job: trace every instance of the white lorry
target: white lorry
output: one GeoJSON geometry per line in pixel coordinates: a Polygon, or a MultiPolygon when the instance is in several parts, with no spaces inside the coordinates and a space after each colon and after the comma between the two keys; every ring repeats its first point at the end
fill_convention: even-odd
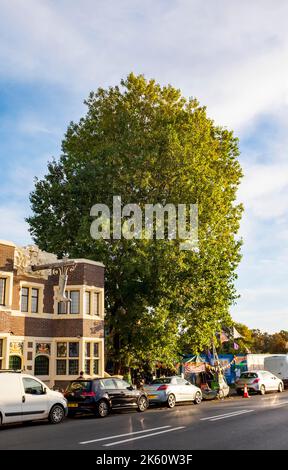
{"type": "Polygon", "coordinates": [[[283,354],[281,355],[271,355],[265,358],[264,361],[264,369],[270,372],[275,375],[283,381],[285,388],[288,388],[288,354],[283,354]]]}

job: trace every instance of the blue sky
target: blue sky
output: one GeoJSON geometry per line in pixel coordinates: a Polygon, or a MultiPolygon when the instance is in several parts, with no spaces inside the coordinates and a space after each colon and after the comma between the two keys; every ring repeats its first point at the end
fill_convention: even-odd
{"type": "Polygon", "coordinates": [[[195,96],[207,107],[208,113],[217,123],[232,128],[240,139],[241,161],[245,175],[239,194],[239,200],[243,201],[246,210],[241,227],[241,235],[244,239],[243,256],[237,286],[241,298],[232,311],[234,319],[253,327],[272,332],[288,328],[288,118],[288,32],[287,28],[288,4],[287,0],[241,0],[205,0],[121,0],[0,0],[0,221],[0,238],[24,245],[31,242],[24,219],[29,213],[28,193],[33,189],[33,177],[44,175],[47,162],[52,156],[59,157],[61,140],[70,120],[78,120],[85,111],[83,102],[90,90],[116,84],[131,71],[152,77],[163,84],[169,83],[180,88],[185,96],[195,96]]]}

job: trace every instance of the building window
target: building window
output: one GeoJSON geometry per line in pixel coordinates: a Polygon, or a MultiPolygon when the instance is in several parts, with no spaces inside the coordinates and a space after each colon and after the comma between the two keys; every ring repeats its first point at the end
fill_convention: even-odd
{"type": "Polygon", "coordinates": [[[93,374],[98,375],[99,373],[99,361],[98,359],[94,359],[93,362],[93,374]]]}
{"type": "Polygon", "coordinates": [[[86,342],[85,345],[85,355],[86,357],[90,357],[91,356],[90,351],[91,350],[91,346],[89,342],[86,342]]]}
{"type": "Polygon", "coordinates": [[[91,342],[86,342],[85,345],[85,373],[89,375],[99,375],[99,343],[91,342]]]}
{"type": "Polygon", "coordinates": [[[68,308],[67,310],[68,302],[58,302],[58,314],[67,314],[68,308]]]}
{"type": "Polygon", "coordinates": [[[92,308],[93,315],[99,315],[99,293],[93,292],[93,310],[92,308]]]}
{"type": "Polygon", "coordinates": [[[31,313],[38,313],[39,295],[39,289],[33,288],[31,290],[31,313]]]}
{"type": "Polygon", "coordinates": [[[90,315],[90,309],[91,295],[89,291],[86,291],[85,294],[85,314],[90,315]]]}
{"type": "Polygon", "coordinates": [[[40,355],[35,358],[35,366],[34,373],[36,376],[45,375],[49,375],[49,358],[46,356],[40,355]]]}
{"type": "Polygon", "coordinates": [[[2,369],[3,353],[3,339],[0,339],[0,369],[2,369]]]}
{"type": "Polygon", "coordinates": [[[100,312],[100,294],[101,293],[90,290],[86,291],[85,292],[85,296],[84,313],[87,315],[92,315],[99,316],[100,312]]]}
{"type": "Polygon", "coordinates": [[[67,374],[66,365],[66,360],[57,360],[56,365],[57,363],[57,366],[56,371],[57,375],[65,375],[67,374]]]}
{"type": "Polygon", "coordinates": [[[93,343],[93,356],[98,358],[99,356],[99,343],[93,343]]]}
{"type": "Polygon", "coordinates": [[[70,306],[70,314],[79,314],[80,312],[80,292],[78,291],[70,291],[70,301],[71,299],[70,306]]]}
{"type": "Polygon", "coordinates": [[[0,278],[0,305],[4,306],[5,305],[6,289],[6,278],[0,278]]]}
{"type": "Polygon", "coordinates": [[[77,375],[79,370],[79,363],[78,359],[72,359],[74,360],[69,360],[69,375],[77,375]]]}
{"type": "Polygon", "coordinates": [[[65,294],[69,300],[68,302],[58,302],[58,314],[79,314],[80,312],[80,292],[75,290],[71,291],[69,291],[65,292],[65,294]]]}
{"type": "Polygon", "coordinates": [[[78,375],[79,371],[79,342],[58,342],[57,345],[56,375],[67,375],[67,370],[69,375],[78,375]],[[57,359],[62,358],[64,359],[57,359]]]}
{"type": "Polygon", "coordinates": [[[70,342],[69,345],[69,357],[78,357],[79,355],[79,343],[77,342],[70,342]]]}
{"type": "Polygon", "coordinates": [[[21,370],[22,366],[22,361],[21,357],[15,355],[11,355],[9,358],[9,369],[17,370],[21,370]]]}
{"type": "Polygon", "coordinates": [[[38,288],[22,287],[21,292],[21,312],[25,312],[26,313],[30,311],[32,312],[30,313],[38,313],[39,311],[39,290],[38,288]]]}
{"type": "Polygon", "coordinates": [[[28,312],[29,296],[29,289],[26,287],[22,287],[21,294],[21,312],[28,312]]]}
{"type": "Polygon", "coordinates": [[[85,374],[90,375],[91,361],[90,359],[85,359],[85,374]]]}
{"type": "Polygon", "coordinates": [[[66,357],[67,355],[67,343],[61,343],[63,342],[59,343],[61,342],[57,343],[57,357],[66,357]]]}

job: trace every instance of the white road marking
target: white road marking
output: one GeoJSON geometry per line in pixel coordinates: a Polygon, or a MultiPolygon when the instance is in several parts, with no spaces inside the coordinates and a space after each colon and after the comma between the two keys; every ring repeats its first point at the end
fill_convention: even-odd
{"type": "Polygon", "coordinates": [[[288,404],[288,401],[281,401],[283,402],[275,403],[270,404],[273,406],[279,406],[288,404]]]}
{"type": "Polygon", "coordinates": [[[223,414],[214,416],[209,416],[206,418],[201,418],[200,421],[215,421],[219,419],[232,418],[233,416],[237,416],[245,413],[249,413],[255,410],[239,410],[237,411],[231,411],[228,413],[223,414]]]}
{"type": "Polygon", "coordinates": [[[232,417],[237,417],[241,415],[249,413],[255,411],[253,410],[245,410],[247,411],[238,412],[240,413],[235,413],[233,414],[220,417],[211,419],[210,422],[224,419],[232,417]]]}
{"type": "Polygon", "coordinates": [[[171,428],[171,425],[167,426],[165,426],[148,429],[123,434],[110,436],[102,438],[100,438],[92,440],[79,442],[79,444],[87,444],[95,442],[103,441],[117,438],[129,436],[135,434],[145,433],[147,432],[154,431],[162,429],[171,428]]]}
{"type": "Polygon", "coordinates": [[[219,418],[221,416],[230,416],[232,414],[237,413],[241,413],[243,411],[249,411],[247,410],[236,410],[234,411],[230,411],[227,413],[223,413],[220,415],[213,416],[209,416],[206,418],[201,418],[200,421],[207,421],[208,419],[219,418]]]}
{"type": "Polygon", "coordinates": [[[186,426],[179,426],[181,427],[171,428],[166,430],[153,433],[144,435],[144,436],[133,437],[128,439],[123,440],[102,445],[106,447],[120,444],[136,440],[147,438],[157,435],[174,431],[175,431],[186,428],[184,427],[186,426]]]}

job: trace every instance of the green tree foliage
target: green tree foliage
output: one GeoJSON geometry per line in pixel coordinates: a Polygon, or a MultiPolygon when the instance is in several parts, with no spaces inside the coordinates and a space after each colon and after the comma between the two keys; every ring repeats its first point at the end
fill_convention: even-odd
{"type": "Polygon", "coordinates": [[[231,131],[217,126],[207,117],[206,110],[193,98],[186,100],[178,90],[169,85],[162,87],[154,81],[130,74],[120,85],[92,92],[86,102],[88,112],[79,122],[70,124],[63,141],[61,159],[49,163],[47,175],[41,180],[36,180],[35,189],[31,196],[33,214],[28,220],[33,238],[41,248],[52,252],[102,261],[106,267],[106,300],[109,355],[120,370],[124,365],[135,366],[145,361],[151,364],[156,360],[172,364],[179,352],[200,351],[207,345],[221,322],[230,324],[229,307],[236,299],[234,285],[235,271],[240,259],[240,241],[236,239],[242,208],[235,203],[237,190],[242,174],[238,159],[238,142],[231,131]],[[137,203],[143,208],[146,203],[198,204],[199,218],[199,252],[179,251],[179,240],[93,240],[90,235],[90,208],[98,202],[112,207],[112,199],[116,194],[122,196],[122,204],[137,203]]]}
{"type": "Polygon", "coordinates": [[[279,332],[272,334],[258,330],[260,329],[250,329],[245,325],[238,323],[234,323],[237,330],[242,336],[242,338],[234,339],[240,348],[236,351],[233,346],[234,340],[230,335],[230,341],[222,344],[218,350],[220,353],[241,354],[246,354],[247,352],[254,353],[264,353],[279,354],[288,352],[288,331],[282,330],[279,332]]]}
{"type": "Polygon", "coordinates": [[[280,332],[268,335],[270,334],[256,330],[252,330],[253,344],[253,351],[263,353],[288,353],[288,331],[282,330],[280,332]]]}

